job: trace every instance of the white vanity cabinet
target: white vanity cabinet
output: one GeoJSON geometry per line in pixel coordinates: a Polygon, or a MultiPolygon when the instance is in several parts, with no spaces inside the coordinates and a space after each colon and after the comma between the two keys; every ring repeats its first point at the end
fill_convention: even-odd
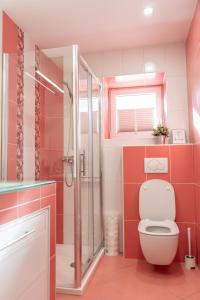
{"type": "Polygon", "coordinates": [[[0,300],[50,300],[49,289],[49,279],[50,275],[49,266],[49,209],[44,209],[30,215],[0,226],[0,300]]]}

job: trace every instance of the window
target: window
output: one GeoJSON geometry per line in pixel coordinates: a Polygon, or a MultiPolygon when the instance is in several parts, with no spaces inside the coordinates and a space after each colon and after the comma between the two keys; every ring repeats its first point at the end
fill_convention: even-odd
{"type": "Polygon", "coordinates": [[[162,122],[162,116],[161,93],[161,87],[147,87],[143,88],[127,88],[121,89],[111,90],[110,95],[110,99],[111,125],[110,123],[111,128],[110,132],[111,138],[120,136],[129,135],[133,133],[143,135],[148,135],[152,132],[152,128],[156,126],[160,122],[162,122]]]}
{"type": "MultiPolygon", "coordinates": [[[[89,130],[88,126],[89,110],[89,102],[88,104],[89,99],[87,98],[80,98],[79,103],[80,117],[80,121],[81,133],[84,134],[88,134],[88,130],[89,130]]],[[[93,127],[93,133],[97,133],[99,124],[98,123],[98,113],[99,107],[98,109],[99,104],[99,100],[97,97],[93,97],[92,100],[92,109],[93,127]]]]}

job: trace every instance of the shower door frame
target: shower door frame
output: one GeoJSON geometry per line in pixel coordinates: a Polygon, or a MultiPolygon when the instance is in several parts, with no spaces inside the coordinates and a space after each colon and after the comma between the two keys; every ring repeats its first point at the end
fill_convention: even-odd
{"type": "MultiPolygon", "coordinates": [[[[76,44],[73,47],[73,93],[74,97],[73,108],[73,117],[74,157],[74,246],[75,268],[75,288],[80,288],[82,284],[82,280],[89,272],[91,266],[95,259],[103,248],[103,212],[102,189],[102,158],[101,160],[102,152],[102,132],[101,128],[102,120],[102,84],[93,72],[84,59],[80,56],[79,52],[79,48],[76,44]],[[79,110],[79,64],[89,73],[91,77],[90,84],[90,89],[93,78],[99,86],[99,136],[100,134],[99,143],[99,150],[100,184],[100,202],[101,234],[101,246],[100,244],[99,249],[95,254],[93,250],[93,256],[84,273],[82,273],[82,230],[81,225],[82,221],[81,212],[81,195],[80,174],[81,168],[80,164],[79,151],[79,131],[80,127],[79,110]]],[[[90,90],[89,95],[89,100],[92,104],[92,93],[90,90]]],[[[94,223],[93,225],[93,236],[94,234],[94,223]]],[[[93,168],[93,160],[92,162],[92,170],[93,168]]],[[[94,192],[92,189],[92,196],[94,192]]],[[[90,115],[92,114],[90,110],[90,115]]],[[[93,183],[92,188],[93,190],[93,183]]]]}

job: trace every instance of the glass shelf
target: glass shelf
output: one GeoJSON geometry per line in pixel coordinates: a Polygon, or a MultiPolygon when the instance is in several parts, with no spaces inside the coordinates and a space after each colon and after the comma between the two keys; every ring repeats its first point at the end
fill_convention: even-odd
{"type": "Polygon", "coordinates": [[[1,181],[0,184],[0,194],[8,193],[31,188],[39,186],[51,184],[56,183],[55,181],[21,181],[23,182],[15,181],[1,181]]]}

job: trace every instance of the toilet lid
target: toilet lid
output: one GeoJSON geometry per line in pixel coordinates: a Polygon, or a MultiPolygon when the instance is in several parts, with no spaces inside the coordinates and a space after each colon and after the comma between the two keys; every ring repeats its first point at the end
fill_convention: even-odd
{"type": "Polygon", "coordinates": [[[146,181],[142,184],[140,188],[139,199],[139,213],[141,219],[160,220],[175,220],[176,211],[175,204],[175,195],[173,186],[169,182],[162,180],[155,179],[146,181]]]}

